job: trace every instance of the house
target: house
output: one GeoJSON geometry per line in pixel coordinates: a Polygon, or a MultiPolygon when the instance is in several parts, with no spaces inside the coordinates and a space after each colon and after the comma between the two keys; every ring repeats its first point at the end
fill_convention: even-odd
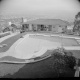
{"type": "Polygon", "coordinates": [[[60,32],[65,32],[65,31],[68,25],[69,26],[70,25],[69,22],[61,20],[62,19],[38,19],[34,20],[25,22],[22,23],[22,27],[26,28],[26,30],[31,31],[47,31],[58,32],[62,33],[60,32]]]}

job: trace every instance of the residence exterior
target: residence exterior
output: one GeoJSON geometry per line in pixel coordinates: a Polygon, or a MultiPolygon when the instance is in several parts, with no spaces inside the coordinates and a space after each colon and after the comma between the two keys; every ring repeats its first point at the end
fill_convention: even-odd
{"type": "Polygon", "coordinates": [[[67,26],[70,26],[69,22],[58,19],[38,19],[34,20],[25,22],[22,23],[22,26],[23,30],[30,31],[51,31],[57,33],[61,33],[66,31],[67,30],[67,26]]]}

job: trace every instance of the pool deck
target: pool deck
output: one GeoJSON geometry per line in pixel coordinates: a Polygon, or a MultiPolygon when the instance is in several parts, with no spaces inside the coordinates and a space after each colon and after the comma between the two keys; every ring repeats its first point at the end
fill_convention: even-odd
{"type": "MultiPolygon", "coordinates": [[[[12,56],[13,55],[14,57],[16,57],[16,54],[15,54],[15,47],[17,44],[20,44],[24,40],[24,37],[26,38],[26,37],[29,37],[29,35],[42,35],[47,37],[58,36],[58,37],[62,37],[62,38],[70,38],[70,39],[75,39],[76,41],[78,41],[79,44],[79,41],[80,41],[80,37],[72,36],[71,35],[68,36],[68,35],[66,36],[66,35],[60,34],[58,35],[58,34],[43,34],[43,33],[34,33],[34,34],[33,33],[25,33],[25,35],[24,34],[12,34],[12,35],[7,36],[1,39],[0,41],[0,46],[1,44],[4,44],[4,43],[8,45],[8,48],[7,49],[4,48],[3,50],[0,49],[0,58],[5,56],[12,56]],[[20,38],[21,36],[24,36],[23,38],[20,38]],[[11,40],[11,42],[9,42],[11,40]],[[12,41],[13,39],[14,41],[12,41]],[[26,35],[27,34],[27,35],[26,35]],[[16,38],[16,39],[15,38],[16,38]],[[15,40],[14,39],[15,39],[15,40]],[[7,41],[6,40],[7,40],[7,41]],[[6,42],[6,43],[5,43],[6,42]],[[7,42],[8,42],[8,43],[7,42]]],[[[66,46],[63,47],[67,50],[78,50],[79,51],[80,50],[80,46],[68,46],[66,47],[66,46]]],[[[39,53],[41,53],[41,55],[46,52],[48,48],[47,48],[46,47],[42,49],[43,52],[41,53],[41,51],[39,53]]],[[[18,56],[18,55],[17,55],[18,56]]]]}

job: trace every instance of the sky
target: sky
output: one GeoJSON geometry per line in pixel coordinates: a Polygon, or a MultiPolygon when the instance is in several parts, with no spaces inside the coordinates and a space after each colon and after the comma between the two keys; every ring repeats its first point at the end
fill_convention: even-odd
{"type": "Polygon", "coordinates": [[[18,17],[22,16],[31,17],[29,18],[34,17],[43,17],[54,18],[61,19],[69,21],[72,21],[70,22],[74,21],[75,16],[80,10],[80,4],[78,0],[2,0],[0,3],[0,15],[9,16],[7,17],[14,16],[18,17]]]}

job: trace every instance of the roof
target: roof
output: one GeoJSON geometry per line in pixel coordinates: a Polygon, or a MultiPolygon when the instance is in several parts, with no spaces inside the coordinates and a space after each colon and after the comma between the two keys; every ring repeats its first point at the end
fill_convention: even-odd
{"type": "Polygon", "coordinates": [[[66,21],[59,19],[35,19],[37,20],[28,21],[21,24],[39,24],[52,25],[61,25],[66,26],[70,25],[70,23],[66,21]]]}

